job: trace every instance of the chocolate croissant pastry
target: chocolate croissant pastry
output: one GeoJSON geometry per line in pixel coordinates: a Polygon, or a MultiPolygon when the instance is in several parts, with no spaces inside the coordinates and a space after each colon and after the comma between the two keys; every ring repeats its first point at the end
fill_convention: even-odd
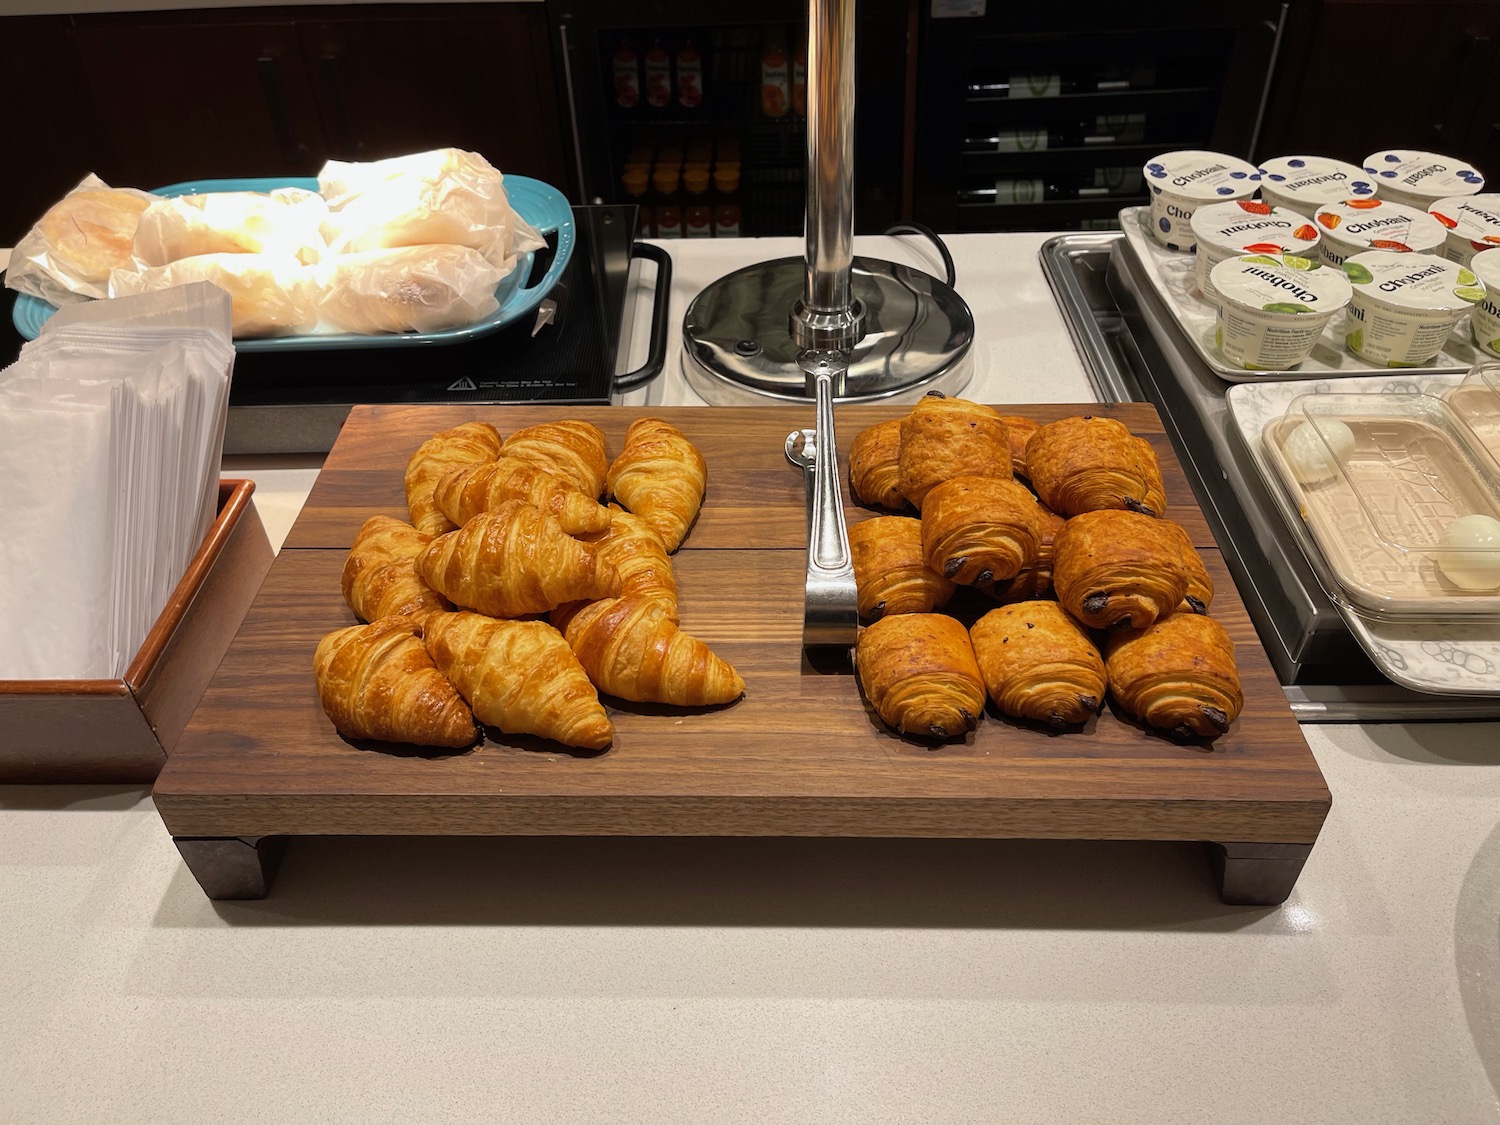
{"type": "Polygon", "coordinates": [[[850,527],[849,537],[861,616],[872,621],[888,615],[930,612],[947,604],[956,588],[954,583],[931,570],[926,563],[922,545],[922,522],[914,518],[899,516],[883,516],[865,520],[850,527]]]}
{"type": "Polygon", "coordinates": [[[985,703],[984,685],[966,629],[955,619],[941,614],[904,614],[884,617],[862,631],[856,646],[856,661],[862,689],[881,719],[898,732],[936,739],[950,739],[976,728],[985,703]]]}
{"type": "Polygon", "coordinates": [[[1084,723],[1102,707],[1107,683],[1104,661],[1085,632],[1053,601],[1033,601],[992,609],[971,628],[973,648],[990,698],[1004,714],[1061,727],[1084,723]]]}
{"type": "Polygon", "coordinates": [[[1167,506],[1164,481],[1161,472],[1159,462],[1153,447],[1145,438],[1133,436],[1135,447],[1140,459],[1139,468],[1145,482],[1145,493],[1142,499],[1144,507],[1148,509],[1150,514],[1161,516],[1165,513],[1167,506]]]}
{"type": "Polygon", "coordinates": [[[923,504],[921,523],[923,548],[928,567],[957,583],[982,586],[1012,578],[1035,561],[1042,532],[1040,510],[1032,493],[1015,481],[961,475],[933,486],[923,504]]]}
{"type": "Polygon", "coordinates": [[[900,423],[899,488],[903,496],[920,509],[929,490],[937,484],[962,474],[1008,480],[1013,477],[1008,433],[998,413],[990,407],[961,399],[930,395],[922,399],[900,423]]]}
{"type": "Polygon", "coordinates": [[[867,427],[856,436],[850,451],[849,466],[851,492],[860,503],[900,511],[907,505],[900,489],[900,467],[901,419],[894,419],[867,427]]]}
{"type": "Polygon", "coordinates": [[[1118,420],[1093,416],[1075,416],[1044,425],[1028,441],[1026,456],[1028,478],[1045,504],[1067,517],[1102,509],[1123,509],[1156,516],[1163,515],[1166,500],[1161,490],[1159,469],[1152,454],[1149,465],[1142,452],[1142,443],[1118,420]]]}
{"type": "Polygon", "coordinates": [[[1235,661],[1233,642],[1220,624],[1208,616],[1177,613],[1163,619],[1142,630],[1131,630],[1110,636],[1106,641],[1105,658],[1110,690],[1120,706],[1143,721],[1184,739],[1225,734],[1243,707],[1243,695],[1235,661]]]}
{"type": "Polygon", "coordinates": [[[1001,420],[1006,426],[1010,444],[1013,471],[1016,476],[1027,476],[1026,449],[1030,437],[1041,428],[1040,423],[1028,418],[1017,416],[1001,416],[1001,420]]]}
{"type": "Polygon", "coordinates": [[[1187,595],[1188,578],[1180,540],[1167,523],[1142,514],[1113,508],[1083,513],[1068,520],[1056,539],[1053,581],[1058,602],[1080,622],[1095,629],[1142,628],[1171,613],[1187,595]]]}
{"type": "Polygon", "coordinates": [[[982,589],[987,595],[1004,604],[1051,597],[1053,593],[1053,572],[1055,556],[1055,539],[1067,521],[1038,501],[1037,506],[1040,520],[1041,534],[1035,559],[1031,565],[1023,569],[1012,579],[982,589]]]}
{"type": "Polygon", "coordinates": [[[1206,613],[1214,595],[1214,585],[1201,556],[1193,545],[1190,537],[1181,526],[1171,521],[1162,521],[1166,526],[1172,529],[1180,542],[1182,551],[1182,562],[1188,574],[1188,586],[1183,601],[1177,608],[1177,612],[1206,613]]]}

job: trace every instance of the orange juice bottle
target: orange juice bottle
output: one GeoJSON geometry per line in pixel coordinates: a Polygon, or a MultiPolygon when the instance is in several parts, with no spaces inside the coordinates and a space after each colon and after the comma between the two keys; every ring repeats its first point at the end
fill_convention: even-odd
{"type": "Polygon", "coordinates": [[[775,118],[785,117],[789,111],[790,97],[790,71],[788,57],[779,35],[771,37],[763,54],[761,66],[761,109],[765,116],[775,118]]]}

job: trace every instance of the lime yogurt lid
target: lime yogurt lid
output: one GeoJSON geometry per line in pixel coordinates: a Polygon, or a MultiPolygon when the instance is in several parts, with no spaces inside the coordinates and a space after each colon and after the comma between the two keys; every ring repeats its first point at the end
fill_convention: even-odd
{"type": "Polygon", "coordinates": [[[1366,158],[1364,171],[1373,177],[1381,190],[1432,200],[1479,193],[1484,185],[1484,177],[1468,163],[1446,156],[1418,150],[1395,149],[1377,152],[1366,158]]]}
{"type": "Polygon", "coordinates": [[[1371,250],[1352,256],[1344,262],[1342,270],[1361,299],[1397,309],[1460,312],[1485,297],[1485,290],[1473,271],[1446,259],[1428,256],[1418,256],[1387,250],[1371,250]]]}
{"type": "Polygon", "coordinates": [[[1447,232],[1440,223],[1426,212],[1384,199],[1369,198],[1344,200],[1320,206],[1314,216],[1322,237],[1346,244],[1399,252],[1432,253],[1444,244],[1447,232]]]}
{"type": "Polygon", "coordinates": [[[1197,243],[1218,249],[1249,253],[1279,254],[1284,253],[1305,257],[1312,253],[1319,239],[1317,228],[1301,215],[1254,200],[1232,200],[1228,202],[1209,204],[1196,209],[1190,221],[1190,226],[1197,243]]]}
{"type": "Polygon", "coordinates": [[[1159,155],[1144,165],[1144,175],[1154,194],[1171,194],[1193,201],[1203,202],[1248,197],[1259,188],[1260,172],[1254,165],[1230,155],[1198,150],[1182,150],[1159,155]]]}
{"type": "Polygon", "coordinates": [[[1348,303],[1351,297],[1350,283],[1341,271],[1303,258],[1280,259],[1266,255],[1241,255],[1220,263],[1212,269],[1211,280],[1214,288],[1226,300],[1236,305],[1261,312],[1294,316],[1329,316],[1348,303]]]}
{"type": "Polygon", "coordinates": [[[1264,186],[1281,196],[1309,206],[1349,198],[1365,198],[1375,196],[1377,189],[1372,177],[1359,167],[1345,162],[1316,156],[1287,156],[1265,161],[1259,168],[1264,186]]]}

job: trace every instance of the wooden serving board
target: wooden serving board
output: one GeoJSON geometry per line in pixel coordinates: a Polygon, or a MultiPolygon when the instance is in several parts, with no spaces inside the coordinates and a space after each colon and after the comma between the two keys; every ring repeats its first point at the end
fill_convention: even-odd
{"type": "MultiPolygon", "coordinates": [[[[1077,413],[1109,414],[1152,441],[1163,467],[1170,512],[1198,542],[1218,589],[1212,610],[1235,641],[1247,706],[1228,734],[1210,744],[1179,744],[1108,709],[1081,731],[1058,734],[989,713],[968,739],[934,747],[892,735],[868,709],[848,661],[811,665],[800,648],[806,532],[803,476],[782,455],[788,432],[813,424],[809,408],[359,407],[352,413],[275,565],[155,788],[156,806],[206,891],[216,898],[265,894],[271,840],[287,835],[382,834],[786,835],[1204,840],[1215,842],[1229,901],[1282,901],[1327,814],[1331,799],[1151,406],[1005,406],[1041,422],[1077,413]],[[371,514],[405,515],[401,473],[413,449],[434,432],[473,418],[491,421],[505,433],[545,420],[577,416],[602,426],[615,453],[631,420],[646,414],[667,418],[699,445],[709,466],[708,496],[700,519],[675,559],[683,626],[736,666],[748,685],[742,701],[702,712],[604,699],[618,733],[609,751],[591,756],[536,739],[493,735],[477,750],[455,753],[396,751],[349,743],[336,732],[319,706],[311,671],[312,651],[325,632],[354,622],[338,591],[348,543],[371,514]]],[[[906,407],[842,407],[837,418],[843,447],[866,425],[902,414],[906,407]]],[[[851,523],[871,514],[851,502],[846,507],[851,523]]],[[[975,594],[969,615],[986,608],[975,594]]]]}

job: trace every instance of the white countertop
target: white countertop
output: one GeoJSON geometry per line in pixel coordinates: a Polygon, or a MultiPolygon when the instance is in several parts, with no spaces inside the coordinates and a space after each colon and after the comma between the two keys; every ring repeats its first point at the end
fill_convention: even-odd
{"type": "MultiPolygon", "coordinates": [[[[1288,904],[1271,910],[1220,905],[1196,846],[1008,841],[296,840],[266,901],[212,904],[200,893],[140,788],[0,788],[0,1122],[214,1122],[1091,1122],[1484,1122],[1500,1120],[1500,724],[1302,727],[1335,795],[1332,813],[1288,904]]],[[[974,305],[990,367],[967,394],[995,401],[1079,400],[1088,390],[1034,261],[1038,235],[953,238],[960,288],[974,305]]],[[[315,477],[318,458],[249,458],[225,466],[258,479],[257,504],[278,544],[315,477]]],[[[795,244],[674,244],[680,289],[795,244]]]]}

